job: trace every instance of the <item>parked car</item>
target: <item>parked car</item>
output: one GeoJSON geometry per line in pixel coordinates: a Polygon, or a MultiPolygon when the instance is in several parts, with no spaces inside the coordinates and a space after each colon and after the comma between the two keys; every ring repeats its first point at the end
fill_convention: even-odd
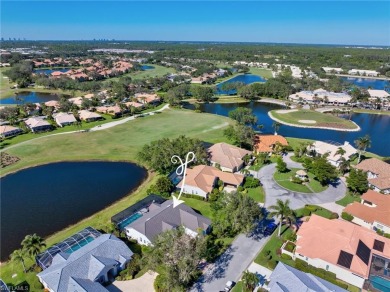
{"type": "Polygon", "coordinates": [[[272,234],[277,227],[278,226],[274,223],[269,223],[264,230],[264,235],[268,236],[272,234]]]}
{"type": "Polygon", "coordinates": [[[233,281],[228,281],[225,286],[225,291],[231,291],[231,290],[235,285],[236,283],[233,281]]]}

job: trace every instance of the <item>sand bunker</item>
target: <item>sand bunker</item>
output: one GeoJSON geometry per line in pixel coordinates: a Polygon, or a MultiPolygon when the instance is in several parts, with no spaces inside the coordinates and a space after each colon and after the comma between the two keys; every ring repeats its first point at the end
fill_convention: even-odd
{"type": "Polygon", "coordinates": [[[310,124],[314,124],[317,122],[314,120],[298,120],[299,123],[310,124]]]}
{"type": "Polygon", "coordinates": [[[284,114],[299,111],[296,109],[290,109],[286,110],[280,110],[274,111],[279,114],[284,114]]]}

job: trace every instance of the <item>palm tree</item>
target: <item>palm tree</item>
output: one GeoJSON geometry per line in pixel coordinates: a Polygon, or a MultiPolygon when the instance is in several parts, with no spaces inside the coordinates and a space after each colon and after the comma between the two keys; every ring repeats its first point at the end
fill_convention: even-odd
{"type": "Polygon", "coordinates": [[[339,166],[338,166],[341,173],[344,174],[345,174],[350,167],[350,161],[346,159],[343,156],[340,161],[339,166]]]}
{"type": "Polygon", "coordinates": [[[24,250],[32,257],[36,256],[37,255],[41,252],[42,248],[46,247],[46,244],[43,238],[34,233],[33,235],[28,235],[24,238],[22,242],[23,250],[24,250]]]}
{"type": "Polygon", "coordinates": [[[24,260],[25,253],[20,249],[16,249],[18,250],[14,250],[10,256],[11,260],[14,261],[20,261],[22,264],[24,271],[24,273],[26,273],[26,269],[25,265],[24,260]]]}
{"type": "Polygon", "coordinates": [[[338,149],[335,154],[338,155],[340,155],[342,157],[346,152],[342,147],[338,147],[338,149]]]}
{"type": "Polygon", "coordinates": [[[356,140],[354,141],[357,148],[358,148],[359,152],[358,161],[357,163],[360,163],[361,156],[362,152],[365,152],[367,148],[371,147],[371,141],[369,135],[367,135],[363,137],[360,137],[356,140]]]}
{"type": "Polygon", "coordinates": [[[248,175],[250,172],[248,169],[244,168],[243,167],[240,171],[240,173],[242,173],[244,175],[248,175]]]}
{"type": "Polygon", "coordinates": [[[246,271],[243,273],[242,280],[243,284],[248,291],[253,291],[259,283],[259,279],[255,273],[252,273],[248,271],[246,271]]]}
{"type": "Polygon", "coordinates": [[[281,233],[281,229],[282,223],[284,219],[288,220],[290,224],[294,222],[295,221],[295,217],[293,212],[289,205],[291,201],[287,200],[283,202],[281,199],[277,199],[277,201],[276,205],[273,205],[268,208],[274,211],[269,212],[269,216],[274,217],[274,216],[279,217],[279,224],[278,237],[280,237],[281,233]]]}
{"type": "Polygon", "coordinates": [[[275,135],[277,135],[277,131],[278,131],[281,125],[279,122],[274,122],[272,125],[273,129],[274,127],[275,135]]]}

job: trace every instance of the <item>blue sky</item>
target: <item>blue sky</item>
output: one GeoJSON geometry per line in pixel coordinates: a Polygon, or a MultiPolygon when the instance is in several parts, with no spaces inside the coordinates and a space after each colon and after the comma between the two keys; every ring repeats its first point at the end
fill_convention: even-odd
{"type": "Polygon", "coordinates": [[[249,1],[155,1],[5,1],[1,0],[1,36],[6,39],[10,37],[46,40],[87,40],[105,38],[120,40],[223,41],[297,43],[372,45],[390,45],[390,1],[249,1]]]}

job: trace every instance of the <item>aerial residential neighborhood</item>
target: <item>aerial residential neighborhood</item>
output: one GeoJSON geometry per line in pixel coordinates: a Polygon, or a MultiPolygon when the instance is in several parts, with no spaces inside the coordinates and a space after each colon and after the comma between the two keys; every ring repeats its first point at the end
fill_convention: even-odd
{"type": "Polygon", "coordinates": [[[0,2],[0,291],[91,292],[266,292],[390,292],[390,9],[387,1],[164,1],[21,1],[0,2]]]}

